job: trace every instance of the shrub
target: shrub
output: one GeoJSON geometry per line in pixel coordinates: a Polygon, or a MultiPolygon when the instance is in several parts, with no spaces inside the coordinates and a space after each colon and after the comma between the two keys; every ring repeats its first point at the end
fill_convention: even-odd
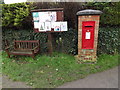
{"type": "MultiPolygon", "coordinates": [[[[120,29],[118,27],[114,28],[109,27],[105,28],[101,28],[99,29],[98,46],[98,51],[97,49],[98,55],[105,53],[106,54],[114,54],[118,52],[119,51],[118,48],[119,44],[120,46],[120,41],[118,40],[119,38],[120,29]]],[[[78,46],[77,44],[78,38],[77,30],[71,29],[70,28],[67,32],[55,33],[53,33],[53,45],[54,51],[67,53],[69,54],[73,54],[73,55],[77,54],[77,50],[78,46]]],[[[41,53],[42,52],[44,53],[47,52],[47,33],[33,33],[33,30],[18,30],[20,31],[16,30],[3,30],[3,40],[6,39],[10,41],[17,40],[40,40],[41,53]]],[[[4,44],[3,45],[4,47],[4,44]]]]}
{"type": "Polygon", "coordinates": [[[119,26],[120,24],[120,19],[118,18],[120,15],[120,2],[89,2],[85,4],[84,3],[84,8],[87,9],[95,9],[100,10],[104,13],[102,14],[101,15],[100,25],[105,27],[108,26],[119,26]]]}
{"type": "Polygon", "coordinates": [[[99,32],[98,43],[98,52],[97,50],[98,54],[106,53],[107,54],[114,54],[119,52],[119,49],[118,48],[120,44],[119,38],[120,28],[111,27],[113,28],[108,27],[106,28],[100,28],[99,32]]]}
{"type": "Polygon", "coordinates": [[[18,29],[22,28],[22,25],[26,23],[25,22],[26,16],[27,18],[30,13],[30,5],[26,3],[16,3],[14,4],[3,4],[2,7],[2,27],[7,28],[14,28],[18,29]]]}

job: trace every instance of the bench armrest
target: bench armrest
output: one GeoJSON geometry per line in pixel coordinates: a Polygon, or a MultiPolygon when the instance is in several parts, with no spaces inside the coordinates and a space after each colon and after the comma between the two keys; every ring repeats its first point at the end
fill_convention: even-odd
{"type": "Polygon", "coordinates": [[[5,50],[7,50],[11,48],[13,46],[9,46],[5,47],[5,50]]]}
{"type": "MultiPolygon", "coordinates": [[[[34,53],[35,53],[37,48],[38,49],[39,49],[39,46],[34,47],[33,49],[29,49],[34,53]]],[[[40,50],[38,50],[38,51],[39,51],[40,50]]]]}
{"type": "Polygon", "coordinates": [[[33,48],[33,50],[37,49],[39,46],[37,46],[33,48]]]}
{"type": "Polygon", "coordinates": [[[38,48],[38,46],[37,46],[32,49],[23,49],[21,50],[25,50],[29,51],[34,50],[38,48]]]}

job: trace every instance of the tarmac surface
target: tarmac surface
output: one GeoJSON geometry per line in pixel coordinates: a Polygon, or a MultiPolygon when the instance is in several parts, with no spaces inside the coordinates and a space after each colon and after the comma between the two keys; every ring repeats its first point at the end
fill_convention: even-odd
{"type": "Polygon", "coordinates": [[[101,72],[94,74],[89,75],[85,78],[83,79],[79,79],[79,80],[67,83],[66,83],[63,85],[57,88],[118,88],[118,67],[115,67],[115,68],[102,72],[101,72]]]}
{"type": "Polygon", "coordinates": [[[2,76],[2,88],[32,88],[32,87],[27,85],[23,82],[14,81],[10,80],[7,76],[2,76]]]}
{"type": "MultiPolygon", "coordinates": [[[[102,72],[101,72],[94,74],[89,75],[85,78],[84,79],[80,79],[76,81],[66,83],[61,86],[57,87],[60,88],[118,88],[118,67],[115,67],[115,68],[102,72]]],[[[1,78],[0,79],[2,79],[2,88],[32,88],[31,86],[27,86],[26,84],[22,82],[18,82],[10,80],[7,76],[4,76],[1,78]]]]}

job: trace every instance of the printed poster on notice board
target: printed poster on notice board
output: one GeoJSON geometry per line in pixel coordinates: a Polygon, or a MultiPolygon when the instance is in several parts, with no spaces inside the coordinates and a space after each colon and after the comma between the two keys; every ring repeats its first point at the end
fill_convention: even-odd
{"type": "Polygon", "coordinates": [[[62,22],[61,21],[60,26],[61,31],[68,31],[67,24],[67,22],[62,22]]]}
{"type": "Polygon", "coordinates": [[[50,12],[49,14],[51,22],[55,22],[57,20],[57,16],[56,12],[50,12]]]}
{"type": "Polygon", "coordinates": [[[60,31],[60,23],[62,22],[52,22],[52,27],[54,30],[55,31],[60,31]]]}
{"type": "Polygon", "coordinates": [[[34,22],[34,28],[39,28],[39,22],[34,22]]]}
{"type": "Polygon", "coordinates": [[[39,18],[40,22],[55,22],[57,17],[56,14],[56,12],[39,12],[39,18]]]}
{"type": "Polygon", "coordinates": [[[45,28],[45,23],[44,22],[40,22],[39,25],[39,30],[40,32],[45,31],[46,31],[45,28]]]}
{"type": "Polygon", "coordinates": [[[45,22],[45,30],[47,31],[51,31],[51,22],[45,22]]]}
{"type": "Polygon", "coordinates": [[[33,21],[35,22],[39,22],[39,12],[34,12],[32,13],[33,17],[33,21]]]}

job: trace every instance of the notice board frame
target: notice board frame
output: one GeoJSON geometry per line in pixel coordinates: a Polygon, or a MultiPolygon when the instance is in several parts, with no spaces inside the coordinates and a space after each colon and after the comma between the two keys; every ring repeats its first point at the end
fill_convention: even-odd
{"type": "MultiPolygon", "coordinates": [[[[47,33],[48,37],[48,54],[51,55],[52,55],[53,50],[53,46],[52,41],[54,39],[52,33],[61,32],[65,32],[63,31],[52,31],[54,30],[49,31],[45,31],[43,32],[38,30],[40,29],[37,29],[33,28],[35,34],[36,33],[47,33]]],[[[64,8],[53,8],[51,9],[39,9],[31,10],[31,13],[36,12],[43,12],[56,11],[57,13],[57,21],[64,21],[64,8]]],[[[33,17],[32,19],[32,23],[34,26],[33,17]]]]}
{"type": "MultiPolygon", "coordinates": [[[[52,11],[50,12],[55,11],[57,14],[57,20],[55,20],[59,22],[60,21],[64,21],[64,8],[53,8],[51,9],[39,9],[31,10],[32,14],[34,12],[48,12],[52,11]]],[[[57,32],[65,32],[63,31],[53,31],[55,30],[47,31],[42,31],[44,32],[37,30],[39,29],[33,28],[34,32],[37,33],[43,33],[47,32],[45,33],[50,32],[52,33],[57,32]]],[[[33,19],[32,17],[32,24],[34,24],[33,19]]]]}

